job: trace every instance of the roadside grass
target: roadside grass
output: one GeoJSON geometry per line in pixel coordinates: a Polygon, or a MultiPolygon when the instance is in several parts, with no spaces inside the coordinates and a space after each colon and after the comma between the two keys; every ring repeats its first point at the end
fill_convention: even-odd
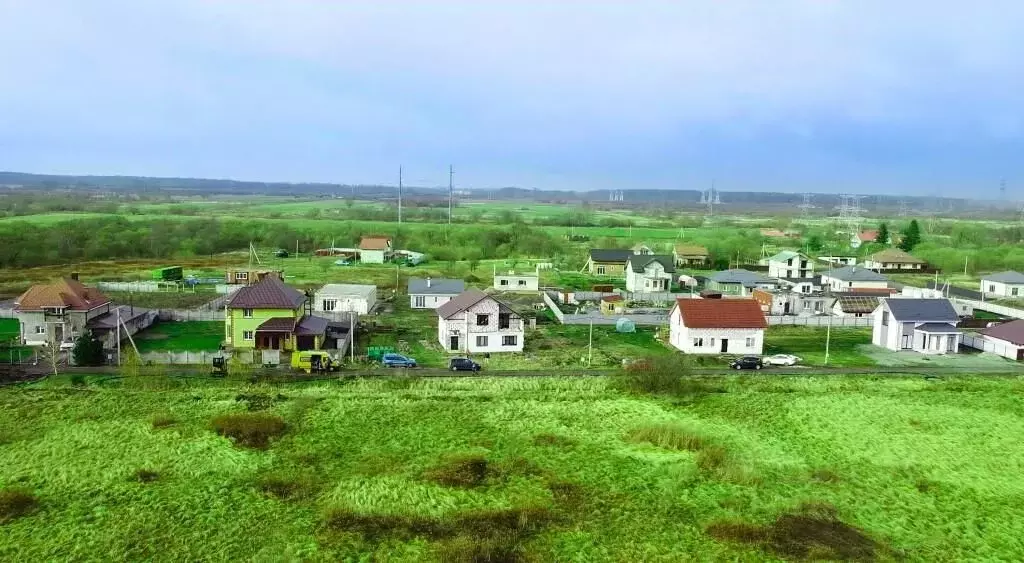
{"type": "Polygon", "coordinates": [[[140,353],[172,351],[216,351],[224,339],[224,323],[216,321],[202,321],[172,322],[168,321],[157,323],[133,337],[140,353]]]}
{"type": "MultiPolygon", "coordinates": [[[[764,355],[789,354],[799,356],[803,360],[800,365],[815,366],[825,366],[826,329],[818,327],[790,326],[770,326],[765,335],[764,355]]],[[[876,361],[864,349],[871,346],[871,338],[872,332],[870,328],[832,328],[829,346],[828,367],[870,367],[876,365],[876,361]]]]}
{"type": "Polygon", "coordinates": [[[610,561],[688,560],[696,553],[709,560],[1005,560],[1018,558],[1024,533],[1024,483],[1008,468],[1024,464],[1017,438],[1024,430],[1021,384],[1016,378],[954,377],[937,380],[889,377],[724,377],[716,380],[721,390],[681,406],[668,398],[626,394],[613,388],[609,378],[518,378],[428,379],[397,389],[378,379],[273,386],[193,379],[176,389],[151,391],[94,383],[86,393],[40,384],[0,389],[0,428],[22,429],[0,444],[0,560],[33,561],[69,553],[85,560],[206,560],[221,554],[247,560],[524,561],[559,560],[610,561]],[[275,396],[263,411],[248,412],[236,397],[275,396]],[[175,423],[154,428],[154,422],[171,414],[175,423]],[[202,541],[195,541],[196,522],[202,522],[202,541]]]}

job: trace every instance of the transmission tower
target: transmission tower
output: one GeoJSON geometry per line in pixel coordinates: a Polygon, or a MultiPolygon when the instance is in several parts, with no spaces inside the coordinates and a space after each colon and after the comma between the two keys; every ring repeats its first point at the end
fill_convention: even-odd
{"type": "Polygon", "coordinates": [[[801,210],[801,217],[805,220],[810,219],[810,212],[814,207],[811,202],[812,198],[812,193],[803,193],[803,200],[802,204],[797,207],[801,210]]]}
{"type": "Polygon", "coordinates": [[[1005,178],[1001,178],[1000,183],[999,191],[1000,195],[1000,199],[1006,201],[1007,189],[1006,182],[1005,178]]]}
{"type": "Polygon", "coordinates": [[[899,208],[898,215],[901,217],[906,217],[909,211],[907,201],[901,199],[899,202],[899,208]]]}
{"type": "Polygon", "coordinates": [[[863,210],[860,206],[860,202],[861,196],[849,194],[844,194],[840,196],[841,200],[840,209],[840,221],[846,224],[852,238],[860,234],[860,226],[863,220],[863,210]]]}

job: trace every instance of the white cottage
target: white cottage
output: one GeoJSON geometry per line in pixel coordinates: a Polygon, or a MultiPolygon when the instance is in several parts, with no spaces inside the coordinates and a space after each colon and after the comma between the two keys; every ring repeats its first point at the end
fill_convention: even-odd
{"type": "Polygon", "coordinates": [[[425,279],[419,278],[409,278],[407,292],[410,298],[410,307],[414,309],[436,309],[465,291],[465,284],[463,280],[455,279],[433,279],[429,277],[425,279]]]}
{"type": "Polygon", "coordinates": [[[1024,274],[1013,271],[1007,271],[984,276],[981,281],[981,292],[988,297],[1006,297],[1011,298],[1024,297],[1024,274]]]}
{"type": "Polygon", "coordinates": [[[675,258],[671,255],[637,254],[628,257],[625,270],[627,291],[634,292],[657,293],[670,291],[672,278],[675,271],[675,258]]]}
{"type": "Polygon", "coordinates": [[[765,330],[768,325],[759,303],[753,299],[678,299],[670,314],[670,343],[676,348],[689,354],[762,354],[765,330]]]}
{"type": "Polygon", "coordinates": [[[328,284],[316,291],[314,299],[314,310],[318,312],[351,312],[362,315],[368,314],[375,306],[377,299],[377,288],[373,285],[349,284],[328,284]]]}
{"type": "Polygon", "coordinates": [[[879,292],[889,288],[889,280],[886,276],[861,266],[847,266],[823,273],[821,277],[821,286],[825,289],[832,292],[853,292],[865,290],[872,290],[879,292]]]}
{"type": "Polygon", "coordinates": [[[776,278],[799,278],[804,279],[811,278],[814,274],[814,264],[812,260],[799,252],[786,250],[778,253],[768,259],[768,276],[776,278]]]}
{"type": "Polygon", "coordinates": [[[505,304],[477,289],[470,289],[438,308],[438,340],[442,347],[450,353],[486,353],[519,352],[523,350],[525,330],[522,317],[505,304]]]}
{"type": "Polygon", "coordinates": [[[505,274],[495,273],[493,287],[500,291],[539,291],[539,275],[532,273],[518,273],[511,271],[505,274]]]}
{"type": "Polygon", "coordinates": [[[961,333],[957,326],[961,320],[949,300],[944,299],[883,298],[874,314],[874,322],[872,344],[896,351],[909,350],[931,354],[958,353],[961,337],[961,333]]]}

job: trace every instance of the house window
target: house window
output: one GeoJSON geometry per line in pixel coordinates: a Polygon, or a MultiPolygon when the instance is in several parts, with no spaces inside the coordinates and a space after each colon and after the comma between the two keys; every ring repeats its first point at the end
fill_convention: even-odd
{"type": "Polygon", "coordinates": [[[500,313],[499,316],[499,324],[498,329],[510,329],[510,322],[511,318],[509,313],[500,313]]]}
{"type": "Polygon", "coordinates": [[[751,348],[755,346],[755,338],[751,337],[747,337],[745,341],[746,347],[751,348]]]}
{"type": "Polygon", "coordinates": [[[243,340],[250,341],[254,340],[254,331],[249,331],[248,329],[247,331],[243,331],[243,340]]]}
{"type": "Polygon", "coordinates": [[[244,308],[246,309],[243,309],[243,318],[253,318],[253,309],[248,308],[244,308]]]}
{"type": "MultiPolygon", "coordinates": [[[[425,296],[420,295],[414,297],[415,305],[415,307],[419,307],[420,308],[425,307],[425,296]]],[[[435,300],[436,302],[436,297],[435,300]]]]}
{"type": "Polygon", "coordinates": [[[502,337],[502,346],[517,346],[517,336],[513,335],[507,335],[502,337]]]}
{"type": "Polygon", "coordinates": [[[46,334],[46,329],[45,325],[40,325],[35,327],[35,334],[46,334]]]}
{"type": "Polygon", "coordinates": [[[709,345],[710,347],[714,347],[715,345],[715,340],[714,338],[710,338],[709,341],[709,345]]]}
{"type": "Polygon", "coordinates": [[[526,280],[518,280],[518,285],[520,286],[524,286],[524,288],[527,284],[526,280]]]}
{"type": "Polygon", "coordinates": [[[814,307],[815,312],[821,312],[822,310],[822,302],[819,301],[815,302],[814,307]]]}
{"type": "Polygon", "coordinates": [[[238,281],[247,281],[248,279],[248,272],[236,272],[235,275],[235,279],[238,281]]]}
{"type": "Polygon", "coordinates": [[[505,279],[501,279],[499,283],[502,286],[508,286],[509,284],[509,280],[505,279]]]}
{"type": "Polygon", "coordinates": [[[693,341],[693,346],[696,347],[703,347],[703,338],[694,338],[693,341]]]}
{"type": "Polygon", "coordinates": [[[605,275],[606,271],[605,266],[603,265],[597,265],[596,268],[596,274],[599,275],[605,275]]]}
{"type": "Polygon", "coordinates": [[[489,322],[489,315],[485,314],[476,314],[476,326],[488,326],[489,322]]]}
{"type": "Polygon", "coordinates": [[[322,302],[322,311],[334,311],[337,306],[337,300],[333,299],[324,299],[322,302]]]}
{"type": "Polygon", "coordinates": [[[881,321],[881,325],[884,326],[888,326],[889,322],[889,314],[886,310],[882,312],[881,321]]]}
{"type": "Polygon", "coordinates": [[[476,339],[476,346],[479,347],[487,347],[488,345],[488,337],[486,336],[477,336],[476,339]]]}
{"type": "Polygon", "coordinates": [[[902,338],[902,348],[905,349],[910,349],[911,347],[911,336],[909,335],[903,335],[902,338]]]}
{"type": "Polygon", "coordinates": [[[1011,295],[1014,296],[1018,296],[1018,292],[1019,288],[1015,287],[1011,289],[1011,295]]]}

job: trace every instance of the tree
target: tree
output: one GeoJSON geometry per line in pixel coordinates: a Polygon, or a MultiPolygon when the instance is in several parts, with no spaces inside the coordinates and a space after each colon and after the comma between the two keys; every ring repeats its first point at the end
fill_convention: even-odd
{"type": "Polygon", "coordinates": [[[99,366],[105,363],[103,347],[102,343],[94,337],[91,331],[86,331],[76,339],[72,353],[73,361],[76,366],[99,366]]]}
{"type": "Polygon", "coordinates": [[[909,252],[921,242],[921,237],[919,224],[916,219],[911,221],[909,225],[902,232],[902,239],[897,247],[904,251],[909,252]]]}
{"type": "Polygon", "coordinates": [[[824,246],[822,238],[820,235],[815,234],[810,237],[807,242],[807,247],[810,252],[820,252],[824,246]]]}
{"type": "Polygon", "coordinates": [[[885,244],[889,244],[889,232],[887,223],[883,222],[879,226],[875,240],[876,243],[885,244]]]}
{"type": "Polygon", "coordinates": [[[64,359],[64,355],[59,342],[55,342],[53,343],[47,343],[43,348],[43,357],[47,364],[51,367],[54,376],[59,375],[59,369],[63,363],[64,359]]]}

